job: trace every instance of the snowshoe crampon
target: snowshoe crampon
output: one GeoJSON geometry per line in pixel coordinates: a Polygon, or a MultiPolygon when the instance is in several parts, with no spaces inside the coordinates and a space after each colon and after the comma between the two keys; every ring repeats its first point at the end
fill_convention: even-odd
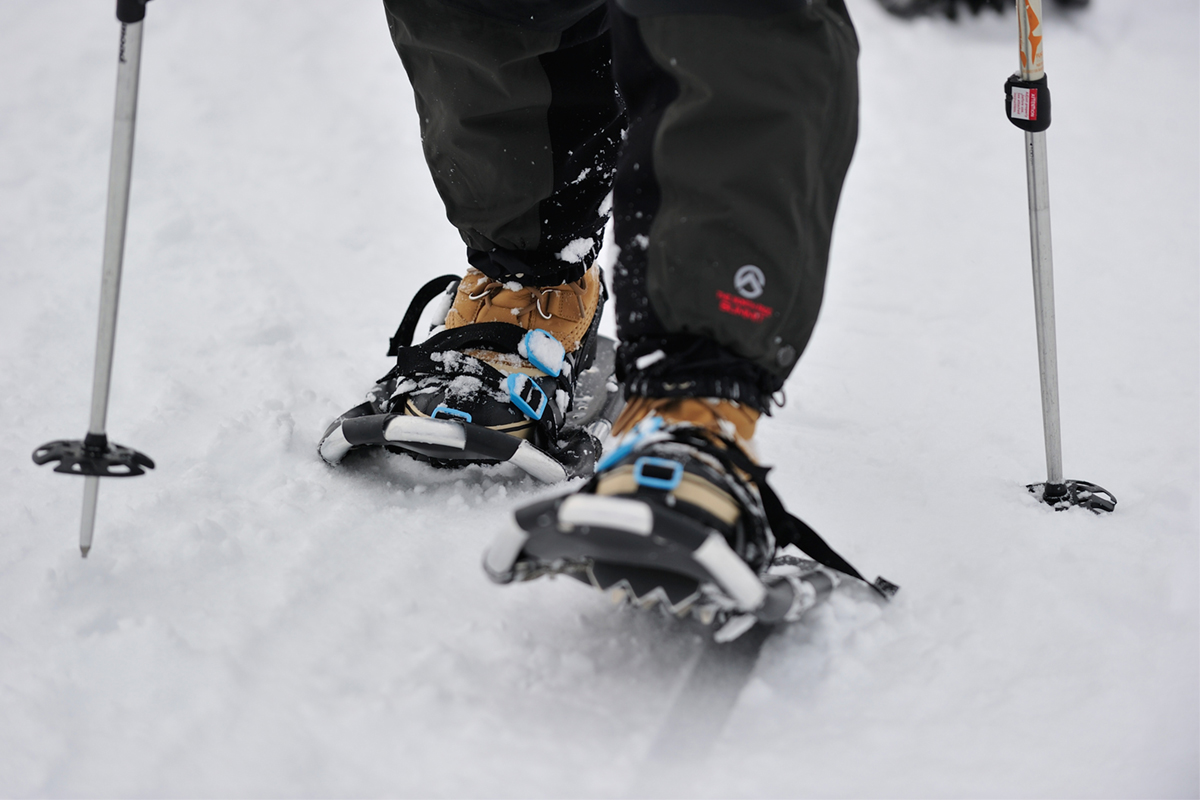
{"type": "MultiPolygon", "coordinates": [[[[505,322],[490,321],[437,330],[419,345],[411,342],[424,308],[440,295],[448,306],[460,289],[457,276],[444,276],[420,289],[391,342],[389,354],[397,358],[396,366],[375,385],[364,402],[334,420],[320,440],[318,453],[330,464],[339,464],[352,449],[383,448],[444,467],[510,462],[542,482],[555,482],[591,473],[605,436],[622,404],[621,391],[613,378],[615,343],[596,333],[604,296],[578,346],[570,353],[547,331],[505,322]]],[[[544,315],[539,297],[532,307],[544,315]]],[[[445,319],[445,310],[434,313],[435,319],[445,319]]],[[[588,273],[598,281],[598,269],[588,273]]]]}

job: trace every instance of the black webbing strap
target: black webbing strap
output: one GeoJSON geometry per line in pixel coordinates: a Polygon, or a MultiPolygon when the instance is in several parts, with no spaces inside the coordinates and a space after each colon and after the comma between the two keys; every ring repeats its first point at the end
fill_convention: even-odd
{"type": "Polygon", "coordinates": [[[460,351],[471,348],[477,348],[515,354],[520,343],[528,331],[518,326],[503,322],[488,322],[472,324],[439,332],[418,345],[403,345],[390,354],[397,358],[397,374],[408,374],[428,371],[441,372],[441,365],[432,361],[431,354],[449,351],[460,351]]]}
{"type": "MultiPolygon", "coordinates": [[[[441,331],[417,345],[399,344],[406,334],[411,342],[412,331],[405,328],[410,319],[408,314],[392,341],[395,348],[396,365],[379,382],[402,376],[453,375],[456,367],[447,365],[444,357],[435,360],[434,355],[471,349],[483,349],[508,354],[518,354],[518,348],[528,331],[520,326],[505,322],[483,322],[441,331]]],[[[564,411],[559,407],[553,388],[549,391],[536,379],[530,378],[546,396],[546,414],[538,421],[554,437],[564,423],[564,411]]],[[[492,376],[502,386],[506,375],[485,361],[466,355],[485,373],[492,376]]],[[[571,387],[569,374],[565,371],[556,377],[548,375],[545,380],[552,381],[554,386],[569,392],[571,387]]],[[[433,286],[432,282],[421,289],[421,293],[433,286]]],[[[415,328],[418,313],[413,318],[411,327],[415,328]]],[[[418,305],[415,299],[410,311],[418,305]]]]}
{"type": "Polygon", "coordinates": [[[847,561],[822,539],[813,528],[787,511],[778,497],[766,481],[770,468],[759,465],[752,460],[734,443],[728,442],[729,446],[723,453],[735,466],[751,476],[758,488],[767,520],[779,544],[783,545],[792,544],[819,563],[855,578],[869,585],[883,597],[889,599],[899,590],[898,586],[879,576],[874,583],[869,582],[847,561]]]}
{"type": "Polygon", "coordinates": [[[411,345],[419,319],[428,304],[439,295],[444,293],[449,287],[450,283],[459,281],[460,277],[456,275],[442,275],[428,282],[416,293],[395,333],[389,341],[389,349],[387,354],[390,358],[396,356],[400,348],[411,345]]]}

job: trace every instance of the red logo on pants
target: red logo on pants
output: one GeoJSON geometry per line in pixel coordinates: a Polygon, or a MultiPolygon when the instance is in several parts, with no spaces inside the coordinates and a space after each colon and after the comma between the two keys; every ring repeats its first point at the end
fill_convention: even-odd
{"type": "Polygon", "coordinates": [[[774,313],[772,308],[732,294],[719,290],[716,293],[718,301],[718,307],[721,312],[727,313],[747,319],[753,322],[760,323],[774,313]]]}

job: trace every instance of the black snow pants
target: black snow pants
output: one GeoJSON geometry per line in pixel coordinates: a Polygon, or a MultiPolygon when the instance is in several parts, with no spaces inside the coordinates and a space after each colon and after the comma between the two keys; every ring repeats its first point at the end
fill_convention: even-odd
{"type": "Polygon", "coordinates": [[[466,241],[469,262],[489,276],[545,286],[579,278],[600,249],[603,228],[611,212],[619,253],[613,279],[619,339],[618,370],[629,395],[723,397],[766,411],[811,336],[821,302],[835,211],[857,137],[857,39],[841,0],[384,0],[391,34],[414,89],[426,158],[450,219],[466,241]]]}

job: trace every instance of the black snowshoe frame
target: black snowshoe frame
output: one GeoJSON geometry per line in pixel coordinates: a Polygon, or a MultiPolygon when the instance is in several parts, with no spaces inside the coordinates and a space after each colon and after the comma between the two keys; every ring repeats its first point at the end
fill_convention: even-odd
{"type": "MultiPolygon", "coordinates": [[[[858,585],[876,600],[888,600],[899,588],[881,577],[870,583],[805,523],[787,512],[766,481],[768,469],[755,463],[731,441],[721,448],[696,431],[676,429],[667,433],[667,442],[684,445],[720,462],[729,478],[724,487],[744,497],[749,490],[739,471],[755,483],[762,510],[756,515],[757,503],[740,502],[743,511],[735,528],[725,533],[646,495],[595,495],[598,478],[593,478],[581,491],[527,506],[515,512],[510,529],[502,532],[484,558],[484,571],[497,583],[523,582],[547,575],[568,575],[607,593],[614,600],[644,608],[657,607],[675,617],[693,616],[715,629],[715,641],[731,641],[756,624],[772,625],[798,619],[843,585],[858,585]],[[795,545],[808,559],[780,553],[786,545],[795,545]],[[770,551],[756,555],[747,540],[760,541],[770,551]]],[[[642,451],[643,437],[636,437],[603,460],[601,470],[623,464],[642,451]]],[[[638,479],[639,486],[666,489],[668,480],[655,475],[638,479]]],[[[642,455],[635,464],[659,461],[642,455]]]]}

